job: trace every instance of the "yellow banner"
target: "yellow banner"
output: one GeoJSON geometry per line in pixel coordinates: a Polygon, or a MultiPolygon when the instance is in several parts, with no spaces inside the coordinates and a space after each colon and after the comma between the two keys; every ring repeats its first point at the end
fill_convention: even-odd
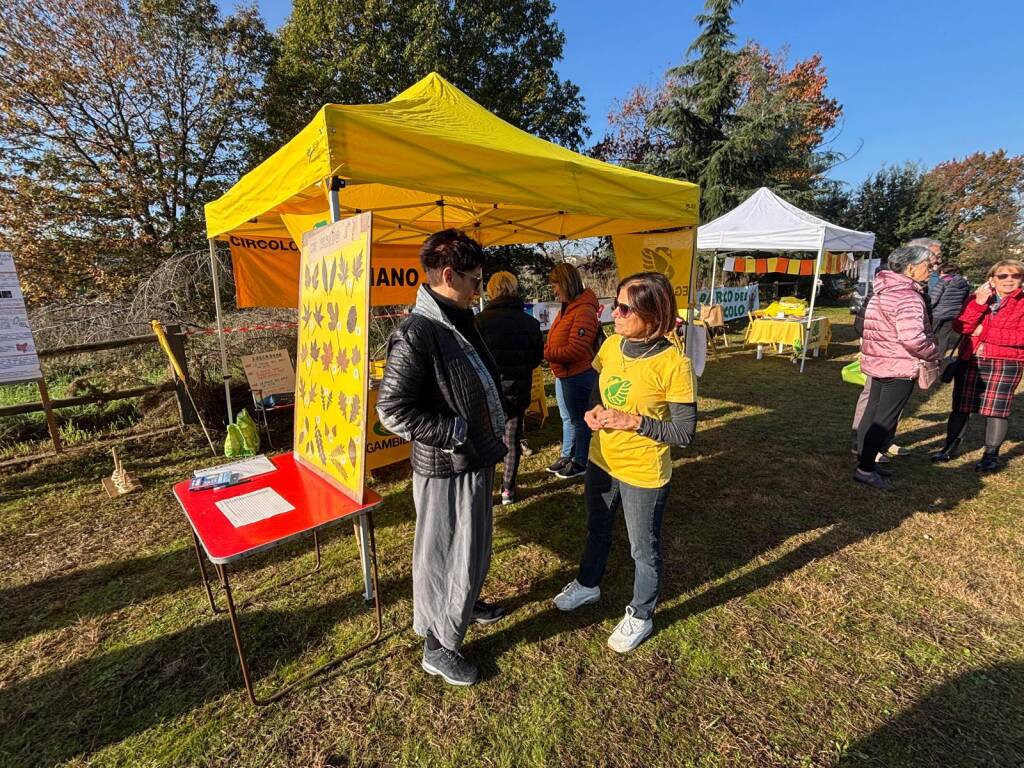
{"type": "Polygon", "coordinates": [[[409,458],[411,451],[411,444],[402,438],[388,431],[380,424],[376,411],[376,406],[378,394],[376,388],[369,391],[366,437],[366,467],[371,470],[396,463],[409,458]]]}
{"type": "Polygon", "coordinates": [[[325,477],[356,502],[363,501],[369,368],[368,352],[369,284],[372,214],[366,213],[306,233],[303,237],[300,274],[299,313],[294,450],[296,458],[325,477]]]}
{"type": "Polygon", "coordinates": [[[259,237],[247,237],[232,235],[228,238],[236,287],[236,302],[238,307],[297,307],[299,288],[297,279],[300,257],[299,248],[291,238],[259,237]]]}
{"type": "Polygon", "coordinates": [[[694,252],[694,234],[692,228],[668,233],[640,235],[617,235],[612,238],[614,251],[620,280],[638,272],[653,271],[665,275],[673,287],[679,309],[689,306],[689,290],[694,252]]]}
{"type": "Polygon", "coordinates": [[[370,277],[370,296],[371,306],[403,305],[415,305],[415,296],[420,285],[426,281],[419,258],[419,246],[407,245],[405,246],[375,246],[370,277]]]}

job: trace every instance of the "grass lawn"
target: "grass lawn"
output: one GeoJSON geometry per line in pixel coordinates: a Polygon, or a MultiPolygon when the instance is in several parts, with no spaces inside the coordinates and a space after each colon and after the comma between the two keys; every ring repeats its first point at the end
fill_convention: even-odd
{"type": "MultiPolygon", "coordinates": [[[[858,389],[840,382],[839,368],[857,352],[845,311],[831,311],[837,325],[829,359],[811,360],[802,377],[784,355],[762,360],[736,346],[709,364],[701,383],[698,445],[676,455],[672,499],[664,526],[665,585],[652,638],[627,658],[609,652],[604,643],[631,596],[632,566],[621,522],[599,605],[560,615],[549,601],[574,574],[585,531],[581,486],[543,472],[557,452],[558,414],[530,442],[542,451],[523,461],[520,503],[495,510],[494,558],[485,595],[514,609],[502,623],[470,630],[466,653],[482,667],[484,681],[469,689],[452,689],[419,670],[421,644],[411,631],[410,561],[414,524],[409,481],[399,473],[376,483],[387,501],[377,518],[386,635],[379,645],[278,704],[256,710],[245,699],[227,620],[211,614],[199,583],[190,535],[170,491],[171,483],[210,461],[201,444],[172,435],[127,447],[125,460],[146,485],[141,493],[110,502],[99,484],[111,468],[106,450],[87,451],[7,473],[0,482],[0,764],[7,766],[533,766],[1024,766],[1024,456],[1019,402],[1003,472],[982,478],[972,468],[977,452],[942,467],[932,467],[926,453],[943,433],[950,388],[914,396],[897,439],[912,452],[895,460],[897,493],[887,495],[853,484],[848,426],[858,389]]],[[[312,555],[305,541],[252,560],[236,579],[236,596],[253,600],[242,616],[254,673],[263,686],[281,683],[369,634],[370,614],[362,605],[357,549],[348,525],[326,536],[323,571],[278,590],[274,583],[311,567],[312,555]]],[[[967,440],[980,447],[982,427],[974,423],[967,440]]]]}

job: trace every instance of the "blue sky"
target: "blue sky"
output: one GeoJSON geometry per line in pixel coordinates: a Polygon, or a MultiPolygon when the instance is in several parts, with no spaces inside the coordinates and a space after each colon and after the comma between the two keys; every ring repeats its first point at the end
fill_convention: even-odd
{"type": "MultiPolygon", "coordinates": [[[[829,93],[844,105],[844,124],[834,147],[855,157],[833,171],[833,176],[855,184],[887,163],[920,162],[927,166],[976,151],[1004,148],[1012,154],[1024,154],[1024,2],[1013,0],[979,0],[955,3],[950,0],[859,0],[746,0],[735,12],[737,41],[755,40],[773,51],[788,45],[790,62],[820,52],[830,80],[829,93]]],[[[638,82],[656,86],[666,69],[679,62],[697,32],[694,16],[704,7],[701,0],[557,0],[556,18],[568,40],[559,73],[580,85],[595,141],[604,133],[610,108],[638,82]]],[[[277,28],[290,13],[290,0],[258,0],[270,28],[277,28]]]]}

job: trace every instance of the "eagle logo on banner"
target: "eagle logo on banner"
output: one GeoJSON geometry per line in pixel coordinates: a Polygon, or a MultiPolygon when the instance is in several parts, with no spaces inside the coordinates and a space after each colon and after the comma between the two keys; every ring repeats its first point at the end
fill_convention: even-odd
{"type": "Polygon", "coordinates": [[[643,248],[641,252],[642,263],[645,270],[661,273],[671,282],[675,274],[675,270],[671,263],[672,256],[672,252],[670,248],[662,246],[655,248],[643,248]]]}

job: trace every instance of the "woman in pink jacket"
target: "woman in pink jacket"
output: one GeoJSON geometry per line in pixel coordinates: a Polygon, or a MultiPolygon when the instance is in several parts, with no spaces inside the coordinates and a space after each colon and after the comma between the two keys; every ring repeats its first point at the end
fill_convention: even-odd
{"type": "Polygon", "coordinates": [[[930,458],[938,463],[953,459],[961,443],[970,413],[977,413],[986,417],[985,449],[982,459],[975,465],[977,470],[987,472],[1000,468],[999,450],[1006,437],[1013,396],[1024,374],[1024,263],[1013,259],[999,261],[988,271],[988,280],[980,286],[953,324],[953,330],[964,335],[959,352],[960,363],[954,383],[953,408],[948,419],[946,445],[930,458]]]}
{"type": "Polygon", "coordinates": [[[895,249],[888,259],[888,271],[879,272],[874,281],[874,294],[866,307],[861,352],[861,369],[872,381],[866,409],[860,423],[858,437],[860,449],[854,480],[884,491],[895,490],[887,478],[889,473],[876,467],[876,456],[893,439],[902,413],[914,389],[922,362],[937,362],[938,352],[931,328],[923,284],[929,277],[931,252],[923,246],[907,246],[895,249]]]}

